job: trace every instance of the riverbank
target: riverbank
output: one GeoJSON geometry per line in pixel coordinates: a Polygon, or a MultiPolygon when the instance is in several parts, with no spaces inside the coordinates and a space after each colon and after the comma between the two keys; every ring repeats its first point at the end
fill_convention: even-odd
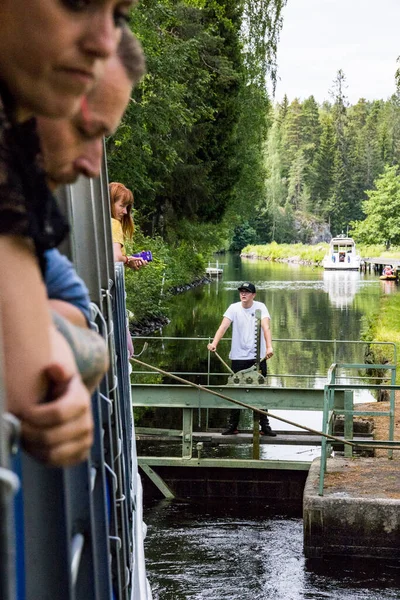
{"type": "Polygon", "coordinates": [[[328,250],[329,245],[325,243],[318,244],[317,246],[312,246],[300,244],[279,244],[273,242],[266,245],[246,246],[241,253],[241,257],[255,259],[289,263],[295,263],[305,265],[313,265],[317,266],[321,265],[324,257],[328,250]]]}
{"type": "MultiPolygon", "coordinates": [[[[329,248],[329,244],[325,243],[321,243],[316,245],[292,244],[279,244],[274,242],[264,245],[249,245],[243,248],[241,252],[241,257],[248,258],[306,265],[318,266],[322,266],[322,261],[329,248]]],[[[376,257],[395,258],[400,258],[400,248],[394,248],[388,252],[383,246],[374,245],[357,245],[357,251],[362,258],[376,257]]]]}
{"type": "MultiPolygon", "coordinates": [[[[393,342],[396,346],[396,355],[397,372],[396,383],[400,385],[400,321],[399,317],[400,313],[400,293],[396,292],[398,283],[394,282],[390,282],[393,286],[394,293],[388,294],[381,297],[378,305],[374,311],[365,318],[362,335],[362,339],[367,340],[374,340],[380,342],[393,342]]],[[[386,361],[394,361],[393,356],[385,355],[380,355],[381,349],[377,355],[377,349],[371,348],[375,355],[373,359],[376,363],[383,363],[386,361]]]]}

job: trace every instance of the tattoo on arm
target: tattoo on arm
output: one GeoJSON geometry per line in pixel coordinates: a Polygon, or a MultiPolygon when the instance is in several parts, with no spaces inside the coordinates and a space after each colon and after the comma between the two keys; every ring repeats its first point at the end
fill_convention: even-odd
{"type": "Polygon", "coordinates": [[[62,334],[70,346],[83,381],[86,386],[90,389],[95,387],[108,367],[108,354],[106,345],[102,337],[95,332],[89,329],[75,326],[53,310],[52,315],[53,322],[58,331],[62,334]]]}

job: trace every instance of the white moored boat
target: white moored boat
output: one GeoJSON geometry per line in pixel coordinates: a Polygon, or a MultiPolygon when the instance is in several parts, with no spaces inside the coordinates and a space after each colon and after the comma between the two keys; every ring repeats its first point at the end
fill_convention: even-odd
{"type": "Polygon", "coordinates": [[[344,235],[340,235],[331,239],[328,253],[325,256],[322,264],[325,270],[359,270],[360,266],[361,258],[356,252],[355,243],[353,239],[344,235]]]}

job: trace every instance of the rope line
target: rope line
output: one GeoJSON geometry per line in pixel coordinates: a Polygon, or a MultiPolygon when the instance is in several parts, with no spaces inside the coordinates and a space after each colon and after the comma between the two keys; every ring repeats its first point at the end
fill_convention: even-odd
{"type": "MultiPolygon", "coordinates": [[[[182,383],[198,389],[205,392],[216,396],[247,409],[249,409],[256,413],[270,417],[312,433],[340,443],[345,444],[354,448],[361,448],[394,449],[394,445],[387,446],[374,444],[357,443],[322,432],[301,424],[295,422],[267,411],[260,409],[238,400],[236,400],[228,396],[207,388],[199,384],[191,382],[164,370],[148,364],[133,357],[130,360],[135,362],[140,365],[156,371],[162,374],[172,378],[182,383]]],[[[400,448],[400,440],[398,444],[400,448]]]]}

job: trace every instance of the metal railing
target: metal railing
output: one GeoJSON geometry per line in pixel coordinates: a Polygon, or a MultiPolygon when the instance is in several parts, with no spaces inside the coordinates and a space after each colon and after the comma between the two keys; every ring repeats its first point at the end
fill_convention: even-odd
{"type": "MultiPolygon", "coordinates": [[[[143,554],[142,507],[142,495],[135,450],[125,322],[125,297],[123,268],[114,265],[113,257],[106,169],[104,164],[101,178],[94,180],[81,179],[74,186],[66,187],[60,195],[60,201],[73,224],[71,237],[63,249],[74,261],[78,272],[89,288],[92,304],[92,325],[108,343],[110,357],[110,369],[91,398],[94,423],[94,442],[89,460],[74,467],[65,469],[49,468],[32,459],[29,454],[20,452],[22,463],[22,487],[24,506],[18,515],[21,537],[16,549],[25,556],[16,597],[15,587],[16,579],[6,560],[6,546],[14,553],[16,544],[1,531],[0,598],[6,600],[37,600],[45,597],[60,600],[151,600],[151,594],[146,578],[143,554]],[[7,577],[8,590],[3,585],[3,571],[7,577]]],[[[4,457],[5,435],[0,429],[0,496],[5,489],[8,513],[13,512],[12,499],[16,486],[2,485],[1,469],[8,466],[8,451],[4,457]]],[[[2,509],[2,526],[9,522],[2,509]]],[[[2,414],[2,398],[0,389],[0,418],[2,414]]]]}
{"type": "MultiPolygon", "coordinates": [[[[369,416],[389,417],[389,425],[388,440],[374,440],[372,444],[365,441],[356,441],[357,447],[365,447],[384,448],[388,450],[388,458],[393,458],[393,449],[400,449],[400,441],[394,441],[395,413],[395,391],[400,390],[400,386],[396,384],[396,373],[397,367],[396,363],[388,364],[337,364],[332,364],[328,372],[327,382],[324,387],[324,404],[322,430],[323,434],[332,435],[335,417],[339,415],[344,415],[344,439],[345,447],[344,454],[350,458],[353,454],[354,443],[353,434],[353,423],[354,417],[369,416]],[[364,384],[345,385],[337,383],[337,372],[339,368],[353,369],[382,370],[390,371],[390,378],[381,377],[390,380],[390,384],[364,384]],[[385,411],[377,410],[359,410],[354,405],[354,393],[357,390],[389,391],[389,410],[385,411]],[[335,393],[344,392],[344,400],[343,407],[338,407],[335,401],[335,393]]],[[[326,437],[322,437],[319,484],[319,495],[323,495],[325,476],[327,468],[327,460],[332,452],[332,442],[326,437]]]]}
{"type": "MultiPolygon", "coordinates": [[[[289,338],[272,338],[275,350],[284,345],[292,346],[297,343],[302,345],[309,344],[316,348],[318,345],[331,346],[331,353],[323,372],[299,373],[281,373],[273,371],[273,362],[268,362],[268,380],[274,379],[291,380],[311,380],[314,384],[317,379],[320,383],[320,388],[325,387],[326,373],[330,365],[339,362],[337,358],[346,358],[345,354],[349,355],[349,349],[353,346],[360,349],[372,346],[382,349],[388,349],[392,364],[397,364],[397,346],[392,342],[337,340],[289,338]]],[[[210,385],[211,378],[222,378],[228,375],[227,371],[212,371],[212,362],[216,363],[217,359],[213,358],[213,353],[206,349],[207,344],[213,340],[209,337],[184,337],[162,336],[134,336],[135,343],[140,341],[162,346],[161,351],[157,349],[157,356],[165,360],[164,348],[169,342],[182,344],[189,343],[203,344],[205,355],[207,352],[207,371],[179,371],[169,368],[169,372],[175,375],[202,377],[205,384],[210,385]]],[[[336,374],[337,379],[343,379],[355,381],[369,379],[369,377],[358,375],[352,375],[348,373],[336,374]]],[[[131,380],[133,384],[140,375],[158,374],[156,371],[136,369],[131,373],[131,380]]],[[[359,370],[365,370],[369,367],[368,363],[357,363],[359,370]]],[[[232,339],[228,337],[224,337],[220,344],[229,344],[232,339]]],[[[374,375],[375,380],[388,378],[384,376],[374,375]]],[[[157,367],[157,360],[152,360],[157,367]]],[[[341,365],[346,364],[342,359],[341,365]]]]}
{"type": "MultiPolygon", "coordinates": [[[[364,444],[359,440],[353,441],[353,415],[377,414],[376,411],[355,411],[354,406],[354,390],[369,390],[396,389],[396,362],[381,364],[359,363],[336,363],[329,368],[328,382],[324,381],[320,387],[297,388],[281,386],[277,387],[269,384],[244,386],[238,385],[208,385],[210,377],[210,368],[206,375],[207,387],[187,381],[187,385],[153,384],[132,384],[135,405],[157,408],[166,407],[182,409],[182,429],[173,430],[140,428],[140,433],[146,433],[173,436],[181,440],[182,448],[182,458],[139,457],[139,463],[163,493],[169,493],[161,479],[149,470],[150,466],[173,465],[194,460],[197,466],[222,466],[224,461],[198,458],[193,458],[193,434],[194,410],[214,408],[229,408],[236,403],[245,408],[253,409],[253,437],[250,441],[253,445],[253,461],[250,466],[257,466],[254,460],[260,460],[258,429],[259,411],[268,408],[268,415],[319,435],[323,446],[321,462],[326,468],[326,457],[333,444],[345,444],[345,455],[350,455],[354,446],[364,444]],[[298,423],[291,422],[271,413],[270,408],[290,410],[321,410],[323,417],[322,431],[318,432],[298,423]],[[345,414],[345,438],[334,437],[333,432],[333,417],[337,414],[345,414]],[[378,385],[370,383],[371,379],[367,375],[348,376],[354,370],[369,372],[379,370],[379,375],[373,374],[374,380],[391,382],[378,385]],[[353,383],[354,379],[363,383],[353,383]]],[[[183,384],[182,372],[168,372],[135,359],[137,369],[132,374],[155,373],[163,376],[165,380],[172,378],[183,384]],[[145,365],[146,371],[138,370],[145,365]]],[[[383,342],[343,342],[322,340],[323,343],[333,344],[334,355],[340,352],[339,344],[373,345],[389,347],[393,357],[397,358],[395,344],[383,342]]],[[[394,391],[390,393],[390,435],[393,440],[394,422],[394,391]]],[[[159,338],[152,335],[141,338],[147,341],[154,340],[164,343],[169,340],[176,342],[177,338],[159,338]]],[[[282,468],[282,462],[269,459],[263,463],[268,467],[282,468]]],[[[202,343],[209,338],[180,338],[181,342],[194,340],[202,343]]],[[[321,340],[294,340],[296,341],[321,343],[321,340]]],[[[303,464],[296,468],[306,468],[303,464]]],[[[289,342],[293,340],[275,340],[289,342]]],[[[245,466],[243,460],[240,466],[245,466]]]]}

